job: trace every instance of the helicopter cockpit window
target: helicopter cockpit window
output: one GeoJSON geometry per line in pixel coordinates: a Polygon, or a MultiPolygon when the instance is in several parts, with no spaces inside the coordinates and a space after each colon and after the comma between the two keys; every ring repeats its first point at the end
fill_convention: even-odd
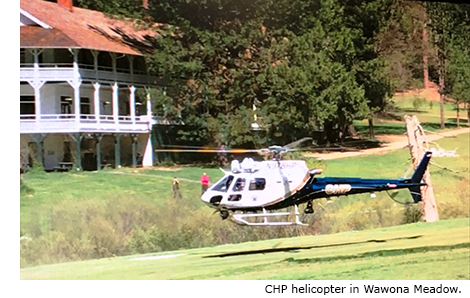
{"type": "Polygon", "coordinates": [[[266,183],[266,182],[265,178],[255,178],[250,181],[249,190],[264,190],[266,183]]]}
{"type": "Polygon", "coordinates": [[[233,189],[233,191],[243,191],[245,187],[245,178],[238,178],[235,183],[233,189]]]}
{"type": "Polygon", "coordinates": [[[230,176],[228,176],[215,185],[212,189],[212,191],[227,192],[234,178],[231,174],[230,176]]]}

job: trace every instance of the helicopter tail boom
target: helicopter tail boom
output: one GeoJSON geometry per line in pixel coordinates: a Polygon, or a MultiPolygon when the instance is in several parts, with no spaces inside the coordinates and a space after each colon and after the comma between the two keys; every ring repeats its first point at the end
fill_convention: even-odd
{"type": "MultiPolygon", "coordinates": [[[[410,180],[411,180],[412,183],[420,184],[428,165],[432,155],[433,154],[429,151],[424,154],[424,155],[418,166],[415,171],[410,180]]],[[[421,201],[421,195],[420,186],[414,186],[409,188],[412,197],[414,202],[417,203],[421,201]]]]}

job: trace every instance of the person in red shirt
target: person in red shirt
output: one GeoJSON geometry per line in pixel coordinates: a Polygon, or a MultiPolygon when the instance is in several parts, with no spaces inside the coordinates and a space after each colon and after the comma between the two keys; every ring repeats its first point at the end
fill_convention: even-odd
{"type": "Polygon", "coordinates": [[[201,183],[202,187],[202,191],[201,195],[205,193],[209,187],[209,178],[207,174],[205,173],[203,173],[203,174],[200,178],[201,183]]]}

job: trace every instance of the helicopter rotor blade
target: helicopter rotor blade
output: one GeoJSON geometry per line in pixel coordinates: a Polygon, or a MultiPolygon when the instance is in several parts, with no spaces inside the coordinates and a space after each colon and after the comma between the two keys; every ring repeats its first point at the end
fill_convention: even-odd
{"type": "Polygon", "coordinates": [[[238,154],[257,153],[261,155],[276,154],[285,154],[289,152],[296,151],[314,152],[321,151],[344,151],[355,150],[343,146],[331,147],[318,147],[316,143],[314,142],[312,137],[306,137],[290,143],[284,146],[274,145],[267,147],[269,148],[253,149],[229,148],[220,148],[183,145],[161,145],[161,147],[154,150],[155,152],[183,153],[221,153],[238,154]],[[307,146],[300,148],[301,145],[309,141],[312,143],[307,146]]]}
{"type": "Polygon", "coordinates": [[[307,141],[313,140],[313,138],[311,137],[305,137],[299,140],[295,141],[283,146],[283,147],[288,148],[289,152],[290,151],[295,148],[299,147],[299,146],[307,141]]]}
{"type": "Polygon", "coordinates": [[[235,154],[252,153],[256,153],[260,151],[261,150],[253,149],[179,149],[173,148],[175,149],[155,149],[154,152],[163,152],[184,153],[231,153],[235,154]]]}

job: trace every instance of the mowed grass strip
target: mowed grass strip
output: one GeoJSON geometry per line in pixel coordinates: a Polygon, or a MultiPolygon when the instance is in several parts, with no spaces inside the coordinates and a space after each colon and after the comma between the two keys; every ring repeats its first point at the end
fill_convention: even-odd
{"type": "Polygon", "coordinates": [[[470,245],[470,231],[468,218],[464,218],[428,223],[419,223],[372,230],[366,230],[328,235],[288,238],[188,250],[182,250],[157,254],[138,255],[105,259],[40,266],[21,269],[21,279],[155,279],[159,280],[174,279],[305,279],[435,279],[439,280],[452,279],[469,279],[470,245]],[[223,257],[227,252],[233,255],[223,257]],[[279,248],[274,253],[272,248],[279,248]]]}

